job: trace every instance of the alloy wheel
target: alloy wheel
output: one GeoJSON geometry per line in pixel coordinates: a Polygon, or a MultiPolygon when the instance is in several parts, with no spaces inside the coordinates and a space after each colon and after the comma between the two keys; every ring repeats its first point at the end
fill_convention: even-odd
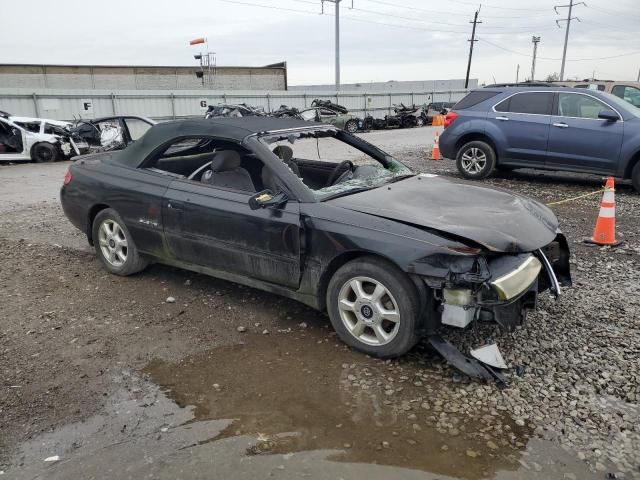
{"type": "Polygon", "coordinates": [[[398,333],[400,325],[400,309],[392,294],[380,281],[367,277],[356,277],[345,282],[338,295],[338,306],[341,320],[349,333],[359,341],[369,345],[376,346],[384,345],[392,341],[398,333]]]}
{"type": "Polygon", "coordinates": [[[471,147],[462,154],[461,161],[462,168],[468,173],[474,175],[480,173],[485,167],[487,163],[487,158],[485,153],[479,148],[475,147],[471,147]]]}
{"type": "Polygon", "coordinates": [[[115,267],[120,267],[127,261],[128,243],[124,231],[118,223],[111,219],[106,219],[100,224],[98,235],[98,240],[101,251],[108,263],[115,267]]]}

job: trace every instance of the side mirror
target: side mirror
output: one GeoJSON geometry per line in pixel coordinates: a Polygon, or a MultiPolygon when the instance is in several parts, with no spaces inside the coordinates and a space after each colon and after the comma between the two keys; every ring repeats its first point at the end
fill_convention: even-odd
{"type": "Polygon", "coordinates": [[[603,109],[605,110],[601,110],[598,114],[598,118],[606,120],[612,122],[618,121],[620,119],[618,114],[615,111],[607,109],[603,109]]]}
{"type": "Polygon", "coordinates": [[[278,207],[285,204],[288,200],[288,196],[284,192],[280,192],[275,194],[269,190],[264,190],[253,195],[249,200],[249,205],[252,210],[256,210],[261,208],[278,207]]]}

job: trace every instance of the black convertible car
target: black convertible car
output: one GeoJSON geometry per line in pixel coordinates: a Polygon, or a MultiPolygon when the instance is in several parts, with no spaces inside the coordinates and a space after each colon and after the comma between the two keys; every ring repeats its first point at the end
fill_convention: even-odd
{"type": "Polygon", "coordinates": [[[538,293],[547,289],[558,295],[562,284],[570,284],[568,245],[551,210],[536,201],[515,194],[426,174],[417,175],[393,157],[361,139],[332,126],[292,119],[250,117],[176,121],[158,124],[124,150],[80,157],[70,168],[61,191],[62,206],[69,220],[86,234],[106,269],[118,275],[133,275],[153,261],[200,272],[290,297],[327,313],[342,341],[373,356],[387,357],[405,354],[423,335],[434,335],[446,325],[464,327],[475,321],[495,321],[507,329],[521,323],[527,309],[534,307],[538,293]]]}

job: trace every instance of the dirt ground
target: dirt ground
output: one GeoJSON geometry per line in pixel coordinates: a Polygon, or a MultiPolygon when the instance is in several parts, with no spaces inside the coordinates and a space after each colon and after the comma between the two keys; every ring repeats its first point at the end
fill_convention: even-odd
{"type": "MultiPolygon", "coordinates": [[[[462,348],[487,340],[496,340],[509,365],[510,387],[504,390],[465,379],[422,344],[404,358],[385,362],[351,351],[337,340],[326,317],[296,302],[220,280],[155,264],[137,276],[122,278],[105,273],[81,234],[65,220],[56,197],[66,164],[0,166],[0,377],[0,473],[9,478],[280,478],[563,479],[640,478],[640,207],[640,196],[624,183],[617,187],[618,235],[626,243],[615,249],[588,246],[581,241],[591,233],[598,209],[599,195],[552,206],[570,242],[574,283],[557,303],[545,297],[524,326],[508,335],[491,325],[482,326],[477,340],[467,331],[450,330],[446,336],[462,348]]],[[[602,179],[587,176],[518,171],[488,179],[487,184],[520,192],[549,204],[600,189],[602,179]]],[[[458,177],[453,162],[428,160],[432,132],[427,128],[407,131],[408,149],[390,131],[371,139],[416,170],[458,177]]]]}

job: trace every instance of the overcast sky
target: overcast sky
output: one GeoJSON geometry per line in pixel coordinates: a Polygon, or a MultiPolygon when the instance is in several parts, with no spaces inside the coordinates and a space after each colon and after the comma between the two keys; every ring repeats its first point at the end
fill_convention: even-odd
{"type": "MultiPolygon", "coordinates": [[[[4,20],[0,33],[0,63],[125,65],[196,65],[192,57],[200,48],[187,45],[191,38],[207,36],[210,50],[217,52],[218,64],[259,66],[280,61],[288,61],[290,84],[332,83],[334,78],[334,16],[321,14],[320,0],[63,0],[0,0],[0,11],[4,20]]],[[[478,5],[470,0],[352,0],[341,0],[342,83],[396,80],[419,80],[461,78],[465,77],[472,16],[478,5]]],[[[560,71],[564,29],[556,27],[555,20],[567,17],[566,7],[557,16],[552,7],[569,0],[489,0],[481,7],[471,74],[482,83],[514,81],[520,63],[520,80],[531,75],[532,35],[541,36],[535,79],[542,79],[551,73],[560,71]]],[[[586,0],[587,6],[576,6],[573,13],[582,22],[572,21],[565,78],[595,77],[604,79],[636,80],[640,66],[640,0],[586,0]],[[634,53],[616,58],[594,59],[634,53]]],[[[333,4],[325,1],[325,12],[333,14],[333,4]]]]}

